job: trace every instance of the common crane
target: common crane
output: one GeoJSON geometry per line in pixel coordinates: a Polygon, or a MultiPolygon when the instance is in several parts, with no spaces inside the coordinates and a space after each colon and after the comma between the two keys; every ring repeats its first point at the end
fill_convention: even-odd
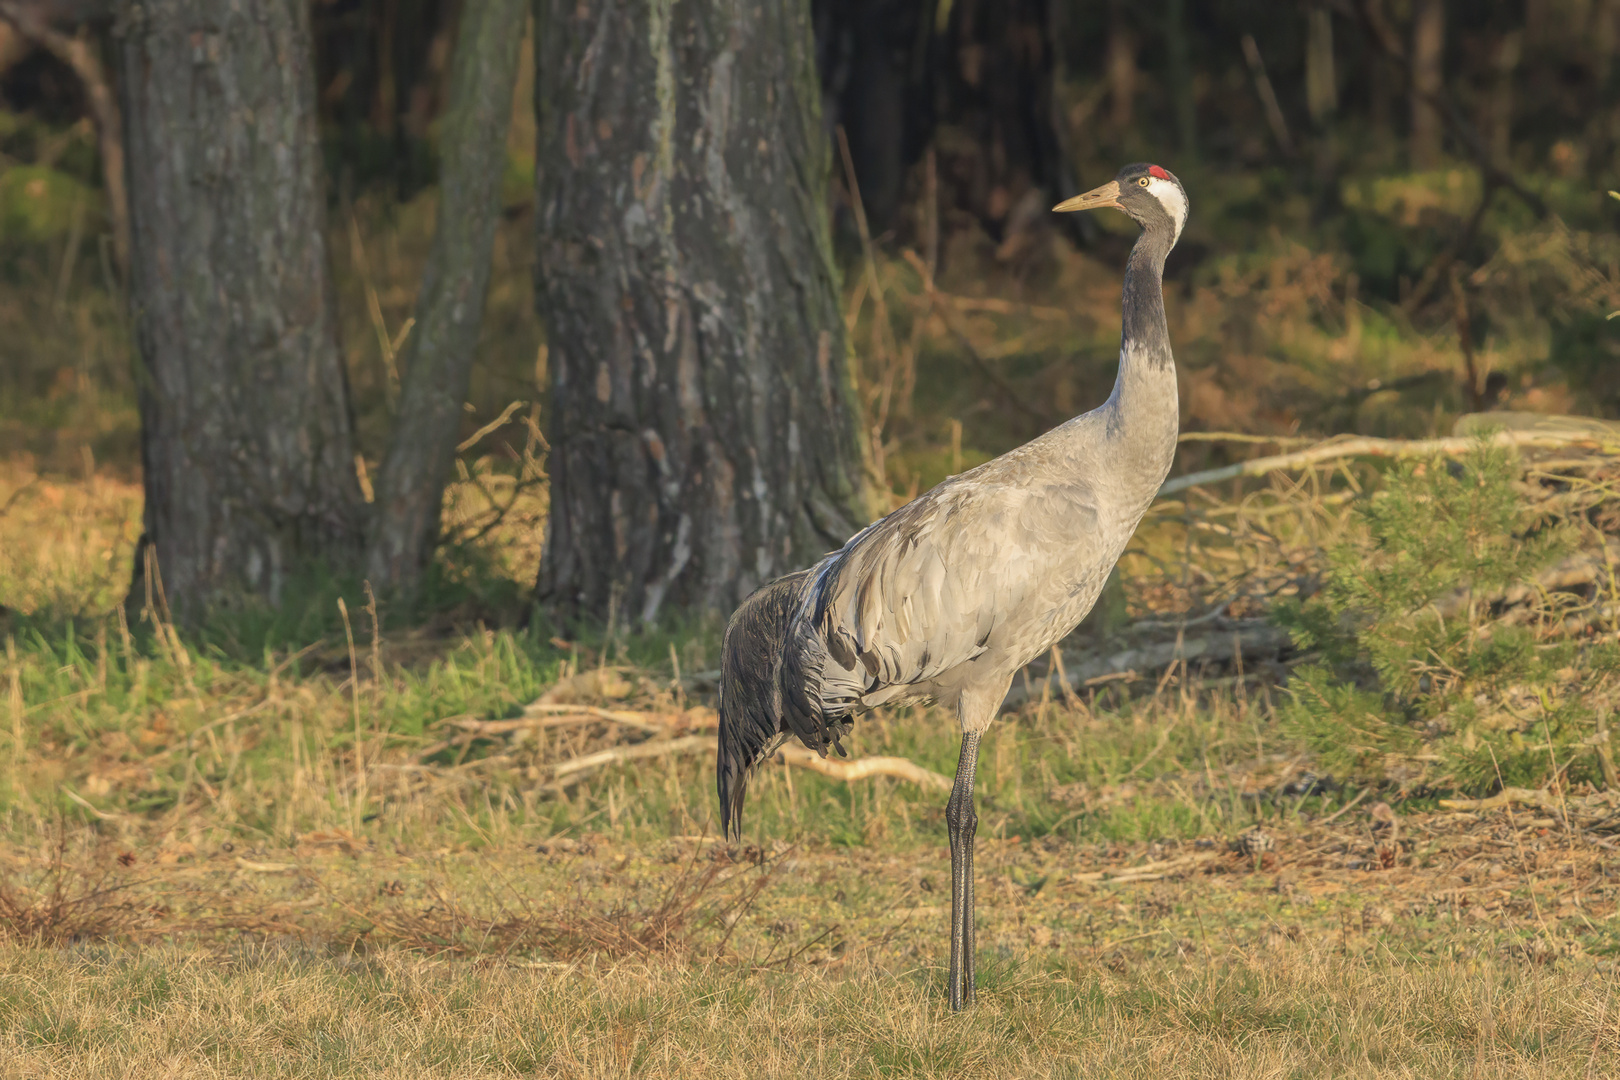
{"type": "Polygon", "coordinates": [[[963,734],[959,761],[946,811],[952,859],[951,1008],[960,1009],[974,1000],[974,781],[980,737],[995,717],[1016,672],[1062,640],[1083,619],[1170,469],[1179,433],[1177,384],[1162,296],[1163,264],[1185,225],[1189,203],[1180,181],[1158,165],[1134,164],[1121,169],[1114,180],[1054,207],[1061,212],[1113,207],[1124,211],[1143,227],[1124,276],[1120,368],[1106,403],[987,463],[949,479],[871,525],[808,569],[782,577],[748,596],[729,621],[723,641],[717,786],[727,836],[738,837],[749,772],[791,734],[824,756],[850,729],[855,713],[874,707],[927,700],[954,707],[963,734]]]}

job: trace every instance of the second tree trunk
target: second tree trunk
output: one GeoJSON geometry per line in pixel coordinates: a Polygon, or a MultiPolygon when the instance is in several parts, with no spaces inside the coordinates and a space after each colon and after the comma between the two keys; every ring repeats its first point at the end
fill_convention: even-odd
{"type": "Polygon", "coordinates": [[[506,163],[506,135],[511,118],[513,89],[526,15],[526,0],[488,0],[463,7],[454,56],[448,108],[442,121],[439,205],[434,240],[419,292],[413,330],[404,349],[404,376],[396,426],[380,473],[367,569],[374,585],[412,592],[432,557],[438,537],[444,489],[453,462],[491,271],[491,256],[500,209],[500,186],[506,163]]]}
{"type": "Polygon", "coordinates": [[[539,309],[547,328],[552,378],[551,510],[539,592],[565,616],[605,618],[614,604],[621,619],[654,620],[666,607],[728,609],[756,586],[837,546],[866,520],[861,444],[823,205],[828,150],[820,119],[807,6],[803,0],[537,0],[537,92],[542,109],[538,175],[539,309]]]}

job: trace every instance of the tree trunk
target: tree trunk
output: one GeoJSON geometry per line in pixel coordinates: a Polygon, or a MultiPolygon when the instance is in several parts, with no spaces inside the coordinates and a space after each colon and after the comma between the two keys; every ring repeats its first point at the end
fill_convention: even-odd
{"type": "Polygon", "coordinates": [[[1179,151],[1185,158],[1196,155],[1196,105],[1193,88],[1189,33],[1185,0],[1169,0],[1165,23],[1169,91],[1172,99],[1179,151]]]}
{"type": "Polygon", "coordinates": [[[1313,122],[1320,128],[1326,125],[1331,115],[1338,108],[1337,76],[1335,66],[1332,15],[1327,8],[1313,7],[1306,11],[1307,33],[1305,72],[1307,106],[1313,122]]]}
{"type": "Polygon", "coordinates": [[[1442,128],[1440,112],[1435,103],[1442,86],[1442,64],[1444,44],[1444,0],[1413,0],[1410,159],[1413,170],[1434,169],[1440,161],[1442,128]]]}
{"type": "MultiPolygon", "coordinates": [[[[291,0],[147,0],[122,4],[119,77],[127,140],[132,237],[131,287],[137,343],[145,504],[142,552],[155,558],[174,616],[195,623],[212,607],[261,600],[276,603],[290,575],[314,561],[345,570],[358,554],[360,510],[344,364],[338,347],[323,228],[324,202],[315,119],[307,2],[291,0]]],[[[133,595],[143,596],[141,558],[133,595]]]]}
{"type": "Polygon", "coordinates": [[[1521,34],[1510,30],[1499,37],[1494,57],[1495,79],[1492,91],[1487,122],[1481,126],[1488,132],[1492,161],[1500,166],[1507,167],[1511,160],[1511,138],[1514,115],[1514,80],[1521,54],[1521,34]]]}
{"type": "Polygon", "coordinates": [[[727,610],[759,584],[810,562],[866,521],[861,441],[824,210],[828,149],[820,118],[807,4],[796,0],[537,0],[537,101],[541,111],[538,183],[539,310],[548,332],[552,378],[551,512],[538,589],[563,618],[621,616],[651,622],[666,608],[727,610]]]}
{"type": "Polygon", "coordinates": [[[1124,139],[1131,133],[1134,121],[1134,107],[1138,84],[1137,45],[1134,35],[1127,21],[1122,0],[1114,0],[1110,7],[1110,23],[1106,63],[1110,100],[1110,122],[1116,139],[1124,139]]]}
{"type": "Polygon", "coordinates": [[[447,111],[441,119],[439,206],[434,239],[418,295],[414,328],[404,347],[402,392],[395,431],[380,472],[367,567],[373,584],[411,592],[431,558],[438,535],[444,485],[448,477],[468,389],[490,274],[514,85],[527,10],[526,0],[486,0],[464,6],[455,49],[447,111]]]}

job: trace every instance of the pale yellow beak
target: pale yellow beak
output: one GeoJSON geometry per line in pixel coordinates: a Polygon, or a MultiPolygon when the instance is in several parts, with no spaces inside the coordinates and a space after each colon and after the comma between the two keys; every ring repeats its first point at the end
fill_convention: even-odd
{"type": "Polygon", "coordinates": [[[1122,208],[1119,203],[1120,189],[1118,181],[1111,181],[1092,190],[1064,201],[1053,208],[1053,212],[1069,212],[1098,209],[1107,207],[1122,208]]]}

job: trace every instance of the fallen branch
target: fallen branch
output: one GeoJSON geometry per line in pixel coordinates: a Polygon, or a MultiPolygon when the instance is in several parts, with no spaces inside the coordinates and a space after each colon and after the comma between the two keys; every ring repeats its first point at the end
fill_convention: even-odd
{"type": "MultiPolygon", "coordinates": [[[[797,744],[781,746],[770,759],[788,765],[808,769],[822,775],[848,782],[876,776],[887,776],[941,791],[951,790],[952,780],[901,757],[877,756],[841,761],[827,759],[797,744]]],[[[628,746],[616,747],[564,761],[553,767],[554,790],[560,790],[579,782],[589,773],[606,766],[639,759],[699,752],[715,753],[717,746],[717,738],[709,735],[690,735],[682,738],[650,741],[628,746]]]]}
{"type": "Polygon", "coordinates": [[[1218,858],[1218,853],[1207,852],[1166,860],[1154,861],[1132,867],[1076,873],[1065,879],[1065,884],[1094,882],[1117,883],[1156,880],[1218,858]]]}
{"type": "Polygon", "coordinates": [[[848,782],[876,776],[887,776],[941,791],[952,790],[952,780],[904,758],[891,756],[875,756],[844,760],[825,758],[803,746],[785,744],[774,753],[773,760],[808,769],[822,775],[848,782]]]}
{"type": "Polygon", "coordinates": [[[478,738],[490,738],[581,723],[603,721],[656,735],[675,735],[683,732],[709,730],[718,726],[718,716],[711,708],[695,707],[680,713],[659,713],[616,710],[573,704],[534,703],[525,707],[523,717],[499,720],[482,720],[475,717],[453,717],[439,722],[462,730],[463,734],[437,742],[414,754],[419,761],[478,738]]]}
{"type": "Polygon", "coordinates": [[[1178,442],[1222,442],[1268,444],[1285,446],[1306,445],[1316,440],[1306,437],[1261,435],[1246,433],[1218,431],[1189,431],[1178,434],[1178,442]]]}
{"type": "Polygon", "coordinates": [[[679,739],[645,742],[628,746],[616,747],[564,761],[553,767],[553,775],[560,781],[566,778],[582,778],[581,774],[609,765],[639,759],[704,751],[715,752],[717,741],[713,736],[691,735],[679,739]]]}
{"type": "Polygon", "coordinates": [[[1299,469],[1322,462],[1355,456],[1405,458],[1465,453],[1480,443],[1501,447],[1534,447],[1555,448],[1586,444],[1605,449],[1620,449],[1620,436],[1581,426],[1562,431],[1545,429],[1500,431],[1488,436],[1461,436],[1415,441],[1366,437],[1331,440],[1301,451],[1253,459],[1226,467],[1198,472],[1169,480],[1160,489],[1159,498],[1192,488],[1247,476],[1261,476],[1277,471],[1299,469]]]}

